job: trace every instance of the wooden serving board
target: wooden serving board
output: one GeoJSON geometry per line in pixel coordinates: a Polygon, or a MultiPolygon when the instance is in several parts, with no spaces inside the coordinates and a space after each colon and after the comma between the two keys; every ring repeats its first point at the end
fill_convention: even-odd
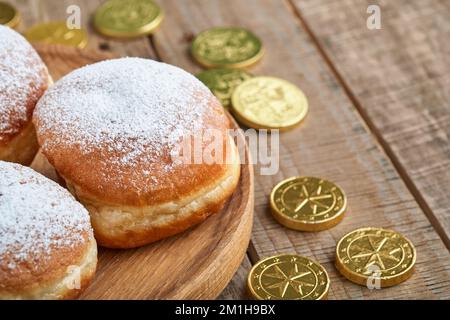
{"type": "MultiPolygon", "coordinates": [[[[115,250],[99,248],[97,272],[94,280],[80,298],[85,299],[214,299],[221,293],[236,271],[245,255],[251,232],[253,217],[253,174],[252,167],[247,160],[241,167],[241,177],[238,187],[221,212],[208,218],[204,223],[176,236],[140,248],[127,250],[115,250]]],[[[81,66],[112,57],[103,53],[84,49],[80,50],[67,47],[34,45],[47,65],[54,80],[81,66]]],[[[55,172],[42,155],[38,154],[31,166],[36,170],[53,179],[57,179],[55,172]]],[[[248,150],[239,150],[245,153],[248,161],[248,150]]]]}

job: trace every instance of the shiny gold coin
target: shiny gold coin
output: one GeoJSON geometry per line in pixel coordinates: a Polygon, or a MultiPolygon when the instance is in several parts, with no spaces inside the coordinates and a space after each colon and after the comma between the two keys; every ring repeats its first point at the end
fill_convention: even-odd
{"type": "Polygon", "coordinates": [[[250,127],[258,129],[275,129],[286,130],[292,128],[303,120],[307,113],[308,109],[308,105],[306,97],[303,92],[294,85],[284,80],[272,77],[255,77],[245,81],[234,90],[232,97],[232,105],[235,116],[242,123],[250,127]]]}
{"type": "Polygon", "coordinates": [[[388,287],[398,284],[406,280],[412,275],[416,259],[416,252],[412,243],[404,236],[394,231],[380,228],[362,228],[353,231],[345,235],[338,243],[336,249],[336,266],[340,273],[352,282],[369,287],[372,286],[388,287]]]}
{"type": "Polygon", "coordinates": [[[11,5],[7,3],[1,2],[0,3],[0,23],[9,27],[14,28],[19,24],[20,20],[20,15],[16,9],[11,5]]]}
{"type": "Polygon", "coordinates": [[[207,70],[197,74],[197,78],[203,82],[212,92],[219,100],[225,108],[229,108],[231,104],[231,96],[235,88],[244,81],[252,77],[253,76],[249,74],[242,70],[221,68],[219,69],[213,69],[207,70]]]}
{"type": "Polygon", "coordinates": [[[94,25],[98,32],[111,37],[130,38],[150,34],[159,26],[163,19],[163,13],[161,9],[156,3],[151,0],[109,0],[102,5],[96,10],[94,18],[94,25]]]}
{"type": "Polygon", "coordinates": [[[271,211],[275,219],[282,224],[292,229],[304,231],[319,231],[331,228],[340,222],[344,215],[347,204],[346,197],[342,189],[332,182],[320,178],[310,177],[293,177],[280,182],[273,188],[270,198],[271,211]]]}
{"type": "Polygon", "coordinates": [[[23,35],[31,42],[40,42],[50,44],[55,44],[71,46],[75,47],[82,48],[86,47],[88,42],[88,37],[87,32],[82,29],[68,29],[66,22],[49,22],[36,25],[27,30],[23,35]]]}
{"type": "Polygon", "coordinates": [[[251,65],[260,60],[263,54],[263,48],[262,43],[259,38],[249,31],[245,29],[236,27],[217,27],[202,32],[196,36],[192,43],[191,50],[192,55],[197,62],[206,67],[212,67],[243,68],[251,65]]]}
{"type": "Polygon", "coordinates": [[[247,283],[249,291],[253,298],[260,300],[322,300],[327,299],[330,281],[327,273],[323,266],[316,262],[308,258],[297,255],[287,254],[282,254],[261,260],[250,270],[247,283]]]}

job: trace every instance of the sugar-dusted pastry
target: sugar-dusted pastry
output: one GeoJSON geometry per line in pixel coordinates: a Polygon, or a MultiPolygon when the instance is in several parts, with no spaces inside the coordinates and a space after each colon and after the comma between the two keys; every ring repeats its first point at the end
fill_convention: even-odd
{"type": "Polygon", "coordinates": [[[61,299],[76,298],[88,284],[95,272],[97,260],[97,248],[87,211],[68,191],[57,184],[29,168],[15,163],[0,161],[0,299],[61,299]]]}
{"type": "Polygon", "coordinates": [[[7,27],[0,25],[0,160],[10,161],[25,164],[30,164],[38,149],[35,132],[31,121],[33,110],[38,100],[47,88],[50,78],[46,66],[34,49],[19,33],[7,27]]]}
{"type": "MultiPolygon", "coordinates": [[[[239,180],[240,168],[237,146],[227,133],[230,123],[220,104],[207,87],[190,74],[174,66],[140,58],[124,58],[101,62],[76,70],[64,77],[48,90],[38,104],[34,116],[34,122],[42,152],[66,183],[68,188],[89,211],[97,240],[101,246],[119,248],[127,248],[140,246],[180,232],[204,220],[210,215],[219,211],[233,192],[239,180]],[[186,141],[186,137],[197,136],[208,130],[218,132],[220,149],[229,158],[222,161],[185,161],[176,156],[182,141],[186,141]]],[[[200,151],[206,151],[208,147],[207,139],[199,145],[200,151]]]]}

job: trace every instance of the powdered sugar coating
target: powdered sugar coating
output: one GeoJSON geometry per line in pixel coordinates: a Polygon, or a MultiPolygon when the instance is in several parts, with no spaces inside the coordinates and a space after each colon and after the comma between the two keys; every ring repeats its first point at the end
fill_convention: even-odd
{"type": "Polygon", "coordinates": [[[20,130],[22,125],[30,120],[33,109],[37,100],[46,88],[48,79],[47,69],[36,52],[28,42],[17,32],[7,27],[0,25],[0,143],[8,138],[17,134],[20,130]]]}
{"type": "Polygon", "coordinates": [[[48,258],[60,248],[71,248],[84,243],[93,237],[88,211],[77,202],[69,192],[55,183],[29,168],[16,164],[0,161],[0,266],[5,266],[9,269],[14,269],[19,264],[26,262],[32,265],[48,258]]]}
{"type": "MultiPolygon", "coordinates": [[[[180,143],[188,136],[201,134],[207,129],[221,130],[225,133],[230,124],[223,108],[208,88],[192,75],[174,66],[142,58],[122,58],[100,62],[76,70],[56,82],[38,102],[33,118],[42,152],[67,183],[71,191],[81,199],[99,200],[111,204],[141,206],[145,204],[162,203],[196,190],[225,174],[226,166],[221,164],[209,165],[196,165],[177,160],[180,143]]],[[[200,147],[206,147],[206,142],[200,147]]]]}
{"type": "MultiPolygon", "coordinates": [[[[215,99],[206,87],[192,75],[174,66],[142,58],[124,58],[104,61],[78,69],[63,78],[47,91],[37,105],[34,117],[39,138],[52,131],[51,139],[45,139],[41,145],[45,154],[51,154],[53,150],[63,146],[78,146],[82,153],[86,155],[96,152],[108,153],[106,167],[113,167],[115,174],[119,175],[122,168],[133,166],[138,163],[145,163],[149,166],[139,174],[146,175],[152,171],[152,164],[161,164],[161,149],[169,150],[174,148],[181,138],[202,128],[205,117],[212,116],[217,110],[212,109],[210,105],[211,99],[215,99]]],[[[173,169],[174,163],[163,167],[167,171],[173,169]]]]}

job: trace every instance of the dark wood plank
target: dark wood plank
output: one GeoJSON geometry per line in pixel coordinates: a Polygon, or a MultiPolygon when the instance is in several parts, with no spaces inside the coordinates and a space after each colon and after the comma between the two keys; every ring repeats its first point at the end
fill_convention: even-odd
{"type": "Polygon", "coordinates": [[[397,0],[393,1],[351,0],[340,1],[320,0],[292,0],[303,21],[310,29],[324,53],[335,68],[364,117],[376,134],[423,209],[450,249],[450,143],[450,44],[448,40],[450,36],[450,2],[430,0],[397,0]],[[381,13],[381,30],[370,30],[366,27],[367,7],[374,4],[380,5],[381,13]]]}
{"type": "Polygon", "coordinates": [[[267,0],[229,1],[213,1],[209,0],[183,1],[166,0],[161,2],[167,13],[166,21],[154,37],[156,49],[163,60],[182,67],[192,72],[201,70],[188,56],[188,48],[193,35],[208,27],[220,25],[237,25],[248,27],[262,38],[267,50],[263,61],[250,71],[256,74],[280,76],[300,86],[308,96],[311,110],[304,123],[300,127],[281,136],[279,173],[273,176],[259,176],[256,167],[255,202],[255,222],[252,243],[252,260],[281,252],[296,252],[313,258],[324,264],[332,280],[330,298],[450,298],[450,255],[414,198],[352,104],[334,75],[321,57],[307,32],[294,19],[289,7],[284,2],[267,0]],[[414,243],[418,251],[417,271],[410,280],[398,286],[387,289],[372,291],[353,284],[339,276],[333,265],[335,243],[346,232],[362,226],[381,226],[395,229],[407,235],[414,243]],[[349,198],[349,211],[341,224],[331,230],[318,233],[304,233],[288,230],[277,224],[268,212],[268,197],[273,185],[281,179],[293,175],[316,175],[331,179],[343,187],[349,198]]]}

